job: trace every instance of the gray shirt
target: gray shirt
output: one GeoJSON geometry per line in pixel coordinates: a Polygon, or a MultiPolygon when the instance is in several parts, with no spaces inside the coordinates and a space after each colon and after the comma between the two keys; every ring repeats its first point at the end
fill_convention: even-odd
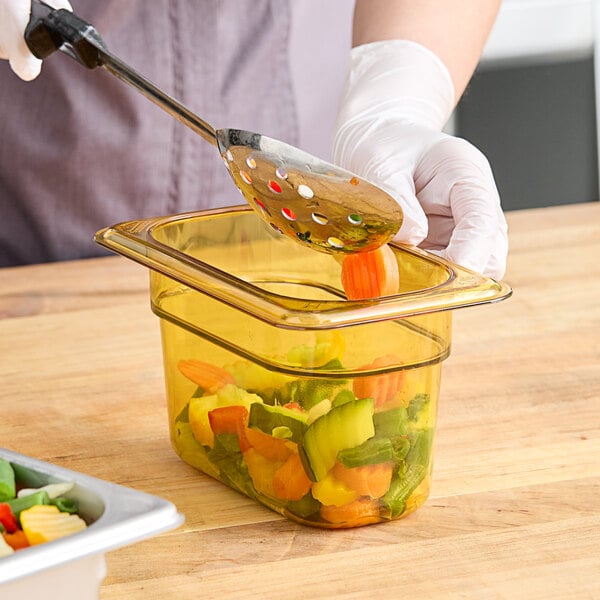
{"type": "MultiPolygon", "coordinates": [[[[104,226],[126,220],[243,203],[230,179],[215,148],[103,69],[87,70],[60,52],[45,60],[40,77],[27,84],[14,75],[5,61],[0,61],[0,266],[24,264],[87,257],[106,253],[93,242],[93,233],[104,226]]],[[[303,20],[289,0],[72,0],[74,12],[94,25],[114,53],[216,127],[234,127],[258,132],[302,147],[302,120],[320,118],[314,96],[322,93],[323,122],[313,124],[328,138],[349,43],[349,18],[352,2],[346,2],[342,13],[334,14],[341,0],[331,3],[325,22],[331,30],[315,27],[315,40],[303,20]],[[335,58],[323,60],[311,94],[312,105],[300,107],[293,87],[306,84],[307,61],[302,52],[335,58]]],[[[295,0],[314,13],[313,0],[295,0]]],[[[306,150],[323,154],[323,144],[316,150],[304,144],[306,150]]]]}

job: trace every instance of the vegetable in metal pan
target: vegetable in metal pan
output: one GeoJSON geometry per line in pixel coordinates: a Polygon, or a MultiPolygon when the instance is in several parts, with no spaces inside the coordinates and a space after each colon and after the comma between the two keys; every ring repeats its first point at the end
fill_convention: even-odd
{"type": "Polygon", "coordinates": [[[14,472],[9,462],[1,458],[0,459],[0,501],[4,501],[11,498],[14,498],[15,494],[15,477],[14,472]]]}
{"type": "Polygon", "coordinates": [[[30,546],[66,536],[86,528],[87,524],[78,514],[79,507],[77,501],[65,495],[73,488],[73,483],[67,482],[51,483],[39,488],[29,488],[22,485],[11,463],[0,458],[0,488],[3,500],[0,504],[0,557],[7,556],[30,546]]]}

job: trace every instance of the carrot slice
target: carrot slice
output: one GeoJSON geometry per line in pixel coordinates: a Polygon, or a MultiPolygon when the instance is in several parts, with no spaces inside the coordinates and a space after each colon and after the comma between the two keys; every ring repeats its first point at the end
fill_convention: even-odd
{"type": "Polygon", "coordinates": [[[277,438],[266,433],[258,429],[250,428],[246,428],[245,433],[248,444],[260,454],[265,457],[271,460],[283,462],[287,460],[292,452],[293,444],[287,440],[281,438],[277,438]]]}
{"type": "Polygon", "coordinates": [[[349,300],[369,299],[397,293],[399,285],[399,269],[395,254],[391,247],[386,244],[374,250],[362,252],[352,253],[345,255],[342,261],[342,268],[341,277],[343,287],[349,300]]]}
{"type": "Polygon", "coordinates": [[[388,491],[393,473],[393,464],[389,462],[363,466],[348,468],[338,461],[332,471],[335,477],[349,488],[354,490],[361,496],[368,496],[373,499],[382,497],[388,491]]]}
{"type": "Polygon", "coordinates": [[[299,500],[309,492],[312,483],[304,470],[301,459],[298,452],[293,452],[282,466],[274,473],[273,482],[273,490],[276,497],[287,500],[299,500]]]}
{"type": "Polygon", "coordinates": [[[257,492],[264,494],[275,499],[275,493],[273,487],[273,483],[274,475],[277,471],[282,466],[283,462],[266,457],[253,448],[250,448],[243,453],[244,460],[254,487],[257,492]]]}
{"type": "Polygon", "coordinates": [[[239,442],[242,453],[249,448],[250,444],[246,435],[247,428],[246,427],[249,415],[248,409],[242,405],[229,405],[231,406],[218,407],[213,409],[208,412],[208,419],[212,430],[215,435],[226,433],[238,435],[239,442]]]}
{"type": "MultiPolygon", "coordinates": [[[[365,377],[356,378],[353,383],[353,392],[357,398],[373,398],[375,402],[375,407],[379,408],[392,400],[397,393],[402,389],[405,376],[405,371],[400,370],[384,374],[365,377]]],[[[371,364],[363,366],[358,370],[367,370],[400,364],[401,362],[400,358],[393,354],[389,354],[377,358],[371,364]]]]}
{"type": "Polygon", "coordinates": [[[7,543],[15,550],[26,548],[30,546],[30,544],[24,531],[20,529],[12,533],[3,533],[4,538],[7,543]]]}
{"type": "Polygon", "coordinates": [[[332,505],[323,505],[320,510],[320,515],[324,520],[342,527],[354,527],[380,522],[379,507],[379,501],[371,499],[358,499],[354,501],[339,507],[332,505]]]}
{"type": "Polygon", "coordinates": [[[229,406],[218,407],[213,409],[208,412],[208,417],[211,428],[215,434],[230,433],[238,433],[240,425],[247,423],[249,413],[247,407],[240,405],[233,405],[229,406]]]}
{"type": "Polygon", "coordinates": [[[180,372],[187,378],[203,389],[207,394],[211,394],[222,387],[228,384],[236,384],[233,376],[226,370],[210,363],[194,359],[180,360],[177,365],[180,372]]]}

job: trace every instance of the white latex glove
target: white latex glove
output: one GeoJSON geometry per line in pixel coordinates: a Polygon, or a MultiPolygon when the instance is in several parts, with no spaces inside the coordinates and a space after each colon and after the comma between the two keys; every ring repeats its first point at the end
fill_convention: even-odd
{"type": "Polygon", "coordinates": [[[454,107],[454,87],[448,70],[439,58],[426,48],[414,42],[399,40],[390,40],[358,46],[352,50],[350,67],[343,92],[334,135],[333,161],[379,186],[397,199],[404,211],[404,221],[395,239],[400,242],[420,246],[470,269],[498,278],[504,275],[507,252],[507,227],[489,162],[481,152],[465,140],[441,132],[454,107]]]}
{"type": "MultiPolygon", "coordinates": [[[[0,59],[8,59],[12,70],[23,80],[30,81],[36,78],[40,73],[42,61],[34,56],[29,50],[24,39],[24,33],[30,17],[31,5],[31,0],[0,0],[0,59]]],[[[62,8],[72,11],[70,3],[66,0],[44,0],[46,4],[58,9],[62,8]]]]}

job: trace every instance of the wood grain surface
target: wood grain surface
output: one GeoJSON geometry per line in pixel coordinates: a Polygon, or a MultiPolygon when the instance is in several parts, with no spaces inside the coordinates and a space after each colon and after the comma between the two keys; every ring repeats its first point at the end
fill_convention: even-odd
{"type": "Polygon", "coordinates": [[[294,524],[184,464],[169,445],[158,321],[150,310],[146,269],[119,257],[113,257],[0,270],[0,446],[164,497],[174,503],[187,519],[179,529],[107,554],[108,575],[102,588],[101,600],[217,598],[348,599],[377,598],[600,599],[600,202],[508,213],[511,248],[506,280],[514,289],[514,296],[505,302],[455,311],[452,356],[444,363],[432,494],[423,508],[404,520],[345,531],[325,531],[294,524]]]}

